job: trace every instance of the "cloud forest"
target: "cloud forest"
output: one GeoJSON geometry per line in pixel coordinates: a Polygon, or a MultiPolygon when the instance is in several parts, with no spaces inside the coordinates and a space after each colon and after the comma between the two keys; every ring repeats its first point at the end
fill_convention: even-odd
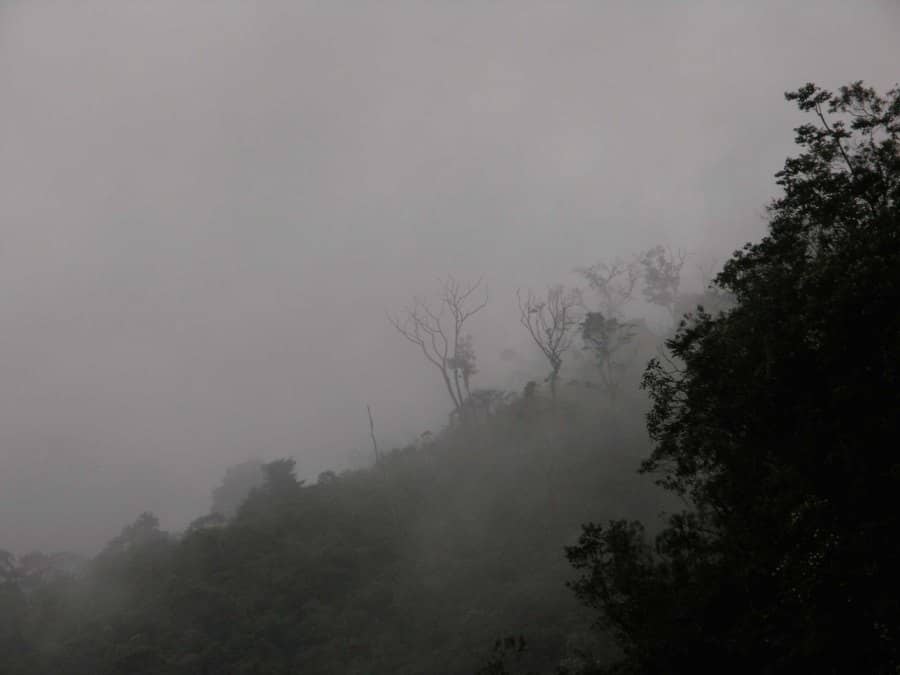
{"type": "Polygon", "coordinates": [[[802,121],[794,128],[794,149],[774,178],[763,235],[718,261],[666,242],[572,266],[577,283],[521,285],[515,293],[497,294],[486,277],[436,270],[431,285],[383,297],[383,323],[405,359],[398,368],[440,393],[444,416],[405,445],[385,441],[377,404],[358,410],[367,431],[366,459],[357,467],[327,469],[308,479],[292,456],[260,459],[252,451],[217,477],[206,505],[185,528],[167,529],[152,510],[118,513],[122,530],[91,555],[58,547],[27,551],[0,550],[0,672],[4,675],[417,674],[897,673],[900,668],[900,508],[900,463],[896,450],[900,403],[900,89],[878,90],[856,80],[833,90],[807,83],[784,95],[802,121]],[[499,362],[510,387],[485,386],[478,333],[499,306],[515,319],[520,348],[505,348],[499,362]]]}

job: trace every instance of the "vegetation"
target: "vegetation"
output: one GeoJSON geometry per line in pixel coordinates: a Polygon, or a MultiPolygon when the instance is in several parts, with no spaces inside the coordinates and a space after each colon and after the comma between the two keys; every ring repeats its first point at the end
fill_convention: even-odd
{"type": "Polygon", "coordinates": [[[379,453],[369,470],[322,474],[312,486],[298,480],[293,459],[240,464],[227,472],[207,514],[181,533],[166,533],[152,514],[143,513],[90,562],[62,554],[0,555],[0,674],[393,673],[896,673],[900,667],[900,521],[896,504],[900,468],[894,448],[900,421],[900,215],[900,89],[881,97],[858,82],[832,95],[810,84],[787,96],[814,119],[796,130],[800,151],[777,176],[784,193],[771,204],[769,235],[735,254],[703,295],[685,294],[681,274],[686,255],[657,246],[625,263],[617,260],[581,270],[589,286],[578,294],[552,286],[545,299],[529,294],[519,301],[521,323],[551,369],[544,386],[531,381],[520,393],[469,388],[476,357],[466,321],[486,306],[480,285],[445,281],[435,309],[419,299],[394,325],[439,372],[454,409],[447,427],[407,447],[379,453]],[[630,312],[636,291],[675,317],[688,300],[699,306],[663,341],[630,312]],[[590,359],[576,359],[578,335],[590,359]]]}
{"type": "MultiPolygon", "coordinates": [[[[537,672],[553,671],[562,655],[582,647],[607,655],[614,647],[591,633],[591,618],[563,588],[571,574],[560,551],[577,536],[578,524],[598,512],[614,517],[637,513],[649,518],[659,510],[659,491],[632,471],[646,444],[597,443],[610,419],[562,391],[556,405],[539,391],[512,398],[417,445],[386,452],[372,469],[324,475],[312,486],[297,481],[291,459],[264,464],[264,483],[252,491],[234,516],[226,521],[216,514],[196,520],[184,534],[166,534],[152,515],[144,513],[78,574],[34,591],[16,590],[13,597],[0,599],[12,625],[2,633],[10,648],[0,651],[0,673],[128,673],[473,673],[489,659],[495,639],[514,631],[528,639],[517,663],[537,672]]],[[[635,415],[621,436],[639,438],[640,418],[635,415]]],[[[243,471],[228,471],[228,484],[243,471]]]]}
{"type": "Polygon", "coordinates": [[[716,279],[717,286],[737,298],[733,310],[714,316],[701,310],[668,341],[671,361],[652,360],[643,379],[653,401],[647,424],[656,446],[641,471],[657,475],[661,485],[683,497],[690,507],[671,516],[651,547],[640,523],[623,521],[587,526],[568,557],[583,574],[573,587],[584,602],[599,609],[626,653],[617,672],[895,673],[900,665],[900,587],[895,576],[900,560],[900,520],[895,499],[900,483],[900,467],[895,450],[900,421],[900,216],[900,89],[883,98],[857,82],[833,95],[810,84],[786,97],[815,118],[796,130],[800,154],[787,160],[777,179],[785,193],[770,205],[770,235],[734,255],[716,279]]]}

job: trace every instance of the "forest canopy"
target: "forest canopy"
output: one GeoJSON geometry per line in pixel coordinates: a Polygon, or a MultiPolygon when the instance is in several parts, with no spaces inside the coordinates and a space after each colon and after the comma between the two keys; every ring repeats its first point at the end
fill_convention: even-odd
{"type": "Polygon", "coordinates": [[[795,130],[800,153],[788,159],[776,180],[784,193],[769,206],[769,235],[735,254],[714,282],[735,297],[737,306],[717,316],[699,310],[667,343],[672,359],[651,361],[643,380],[653,402],[647,425],[655,447],[641,469],[686,500],[689,507],[673,515],[651,545],[639,523],[622,521],[586,527],[579,544],[567,552],[582,576],[573,586],[581,599],[600,610],[626,652],[622,672],[894,673],[900,663],[900,590],[895,573],[900,563],[900,513],[896,505],[900,467],[895,450],[900,421],[900,226],[900,88],[881,96],[859,81],[832,93],[810,84],[785,95],[812,119],[795,130]]]}

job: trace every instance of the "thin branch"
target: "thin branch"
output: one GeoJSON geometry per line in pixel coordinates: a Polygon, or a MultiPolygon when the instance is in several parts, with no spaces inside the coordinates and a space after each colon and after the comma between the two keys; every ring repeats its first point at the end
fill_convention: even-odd
{"type": "Polygon", "coordinates": [[[523,298],[521,289],[517,290],[517,298],[520,311],[520,323],[525,327],[532,339],[547,359],[552,370],[548,378],[551,384],[551,394],[555,399],[556,389],[556,381],[563,362],[563,354],[571,348],[573,337],[573,330],[577,323],[572,310],[578,306],[579,299],[575,293],[566,293],[562,286],[552,286],[547,291],[547,300],[538,300],[531,291],[523,298]]]}
{"type": "Polygon", "coordinates": [[[854,178],[856,177],[856,170],[851,162],[840,141],[838,134],[834,132],[828,123],[819,103],[815,103],[815,109],[816,113],[822,123],[824,128],[832,137],[838,149],[854,178]]]}
{"type": "Polygon", "coordinates": [[[393,327],[406,339],[419,347],[428,362],[438,369],[457,412],[461,411],[465,398],[460,380],[461,376],[467,392],[469,388],[469,378],[474,372],[474,354],[469,343],[470,338],[463,333],[467,320],[487,306],[487,291],[485,298],[471,307],[467,306],[474,294],[482,285],[481,279],[474,283],[464,286],[451,276],[439,282],[441,287],[438,293],[438,311],[423,299],[415,298],[412,305],[404,311],[404,321],[388,313],[388,318],[393,327]]]}
{"type": "Polygon", "coordinates": [[[372,413],[371,408],[369,404],[367,404],[367,410],[369,422],[370,430],[370,434],[372,442],[375,459],[376,463],[378,463],[380,459],[380,456],[377,444],[374,428],[374,422],[372,413]]]}

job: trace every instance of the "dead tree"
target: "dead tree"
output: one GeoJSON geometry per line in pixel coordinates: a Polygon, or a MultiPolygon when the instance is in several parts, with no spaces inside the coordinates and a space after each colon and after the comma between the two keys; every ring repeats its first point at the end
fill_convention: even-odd
{"type": "Polygon", "coordinates": [[[367,409],[370,431],[371,442],[372,442],[375,461],[376,465],[380,460],[380,455],[375,434],[374,425],[374,421],[370,405],[367,403],[367,409]]]}
{"type": "Polygon", "coordinates": [[[388,320],[399,333],[410,342],[418,346],[427,362],[437,369],[454,406],[454,412],[457,417],[462,417],[464,404],[469,391],[470,377],[475,374],[475,357],[471,336],[465,332],[466,322],[487,305],[488,296],[481,279],[472,284],[462,284],[451,276],[443,280],[435,302],[430,303],[422,298],[415,298],[412,304],[399,315],[388,314],[388,320]]]}
{"type": "Polygon", "coordinates": [[[559,374],[563,361],[563,354],[571,348],[574,337],[574,330],[578,325],[577,310],[580,304],[580,298],[575,291],[567,291],[561,284],[547,288],[546,299],[536,297],[530,290],[524,298],[521,291],[517,291],[518,304],[520,312],[520,322],[527,330],[532,339],[549,362],[551,372],[547,379],[550,383],[551,397],[555,402],[559,374]]]}

